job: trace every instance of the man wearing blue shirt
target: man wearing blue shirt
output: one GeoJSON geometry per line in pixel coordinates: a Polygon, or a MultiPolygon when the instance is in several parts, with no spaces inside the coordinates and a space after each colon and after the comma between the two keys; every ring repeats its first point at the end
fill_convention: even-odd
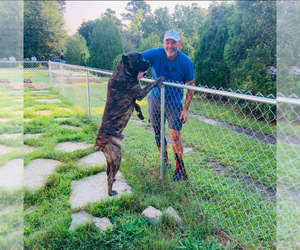
{"type": "MultiPolygon", "coordinates": [[[[157,79],[161,76],[165,76],[165,81],[175,83],[194,85],[195,81],[194,67],[192,61],[183,53],[179,51],[179,49],[182,43],[179,33],[174,30],[170,30],[165,33],[163,43],[163,47],[148,50],[142,53],[143,57],[150,62],[151,66],[153,79],[157,79]]],[[[190,90],[187,91],[184,107],[182,103],[184,91],[180,88],[169,86],[165,86],[165,116],[168,121],[172,143],[172,146],[176,162],[176,167],[173,178],[173,181],[187,180],[187,176],[183,161],[183,145],[180,132],[182,128],[182,124],[186,123],[188,119],[188,109],[193,97],[194,91],[190,90]]],[[[155,139],[160,152],[160,124],[161,120],[160,115],[160,86],[158,85],[157,87],[153,88],[148,99],[149,117],[155,132],[155,139]]],[[[165,164],[169,165],[167,150],[167,143],[165,138],[165,164]]]]}

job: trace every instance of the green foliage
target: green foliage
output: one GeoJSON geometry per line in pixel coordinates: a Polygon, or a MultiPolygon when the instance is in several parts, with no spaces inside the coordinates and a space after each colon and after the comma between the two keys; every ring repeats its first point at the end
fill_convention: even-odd
{"type": "Polygon", "coordinates": [[[240,89],[246,91],[250,91],[256,95],[259,91],[264,95],[272,94],[276,96],[276,90],[275,79],[272,79],[272,75],[267,73],[267,66],[276,66],[276,59],[275,55],[276,51],[276,2],[268,1],[252,2],[237,2],[235,12],[230,19],[229,37],[224,52],[224,59],[231,72],[230,75],[230,86],[233,90],[240,89]]]}
{"type": "Polygon", "coordinates": [[[85,66],[88,58],[89,56],[89,52],[84,37],[77,33],[76,34],[68,38],[66,42],[66,51],[64,55],[64,58],[68,64],[79,65],[85,66]]]}
{"type": "Polygon", "coordinates": [[[143,38],[141,39],[141,43],[139,49],[137,50],[141,52],[154,48],[162,47],[163,45],[158,35],[154,33],[151,33],[147,38],[143,38]]]}
{"type": "Polygon", "coordinates": [[[293,69],[295,66],[299,68],[300,43],[300,28],[299,30],[300,15],[298,14],[300,11],[300,3],[297,1],[286,1],[282,2],[277,2],[277,49],[278,69],[277,90],[287,96],[295,94],[300,98],[300,90],[299,86],[300,78],[299,73],[294,72],[293,69]]]}
{"type": "Polygon", "coordinates": [[[96,27],[93,30],[91,39],[91,43],[89,47],[90,57],[88,63],[89,66],[104,69],[111,69],[113,61],[115,57],[123,52],[123,48],[119,31],[114,21],[104,16],[100,21],[96,23],[96,27]]]}
{"type": "Polygon", "coordinates": [[[223,56],[224,52],[224,48],[227,42],[228,38],[228,19],[233,13],[233,6],[225,3],[222,4],[222,5],[214,7],[210,12],[209,16],[205,21],[202,26],[199,27],[199,40],[197,42],[193,61],[195,62],[196,84],[204,86],[220,88],[221,87],[225,88],[229,88],[230,83],[229,80],[229,68],[225,65],[223,56]]]}
{"type": "Polygon", "coordinates": [[[115,59],[113,60],[113,64],[111,70],[114,70],[116,67],[119,61],[121,60],[123,53],[118,55],[117,55],[115,59]]]}
{"type": "Polygon", "coordinates": [[[67,37],[67,33],[64,27],[64,21],[62,16],[59,12],[59,7],[57,3],[52,1],[25,1],[24,4],[24,57],[30,57],[34,56],[41,60],[47,60],[53,57],[55,58],[60,56],[61,53],[64,48],[65,41],[67,37]]]}
{"type": "Polygon", "coordinates": [[[88,47],[90,46],[92,33],[94,28],[96,27],[97,22],[99,22],[99,20],[93,20],[91,21],[83,22],[79,28],[78,31],[78,33],[84,37],[86,41],[88,47]]]}
{"type": "Polygon", "coordinates": [[[13,56],[18,59],[22,60],[23,54],[23,30],[22,23],[23,25],[22,5],[22,1],[0,1],[0,35],[1,33],[0,40],[0,58],[7,58],[13,56]]]}

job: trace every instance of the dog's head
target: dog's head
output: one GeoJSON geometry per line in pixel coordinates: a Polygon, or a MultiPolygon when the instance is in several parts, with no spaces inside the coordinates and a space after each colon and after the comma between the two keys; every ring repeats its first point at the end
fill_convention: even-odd
{"type": "Polygon", "coordinates": [[[135,52],[131,52],[126,55],[122,55],[122,59],[124,63],[125,71],[125,72],[131,76],[136,78],[141,79],[146,72],[150,65],[150,63],[144,59],[141,53],[135,52]]]}

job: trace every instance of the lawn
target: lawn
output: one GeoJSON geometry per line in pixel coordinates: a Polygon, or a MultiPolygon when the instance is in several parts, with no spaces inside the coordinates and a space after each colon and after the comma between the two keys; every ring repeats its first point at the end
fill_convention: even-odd
{"type": "Polygon", "coordinates": [[[39,139],[25,139],[24,144],[38,148],[33,152],[24,156],[24,165],[36,158],[45,158],[58,160],[63,162],[49,178],[45,186],[34,193],[25,189],[24,200],[24,232],[25,238],[24,245],[25,249],[96,249],[173,249],[177,248],[188,249],[192,248],[207,249],[232,249],[235,245],[226,241],[197,206],[188,200],[186,193],[182,188],[173,188],[167,180],[162,182],[159,177],[159,158],[153,143],[153,139],[147,131],[130,122],[125,132],[125,139],[123,145],[123,160],[120,169],[132,187],[132,194],[111,200],[87,205],[84,210],[95,216],[106,216],[113,222],[114,228],[104,234],[92,225],[81,226],[76,232],[67,231],[70,225],[72,211],[69,200],[72,180],[78,180],[105,170],[105,166],[100,166],[87,170],[77,165],[77,160],[86,155],[92,153],[92,148],[67,154],[53,150],[57,142],[70,141],[82,141],[93,143],[98,129],[99,121],[95,122],[86,116],[85,110],[72,105],[70,101],[53,90],[46,96],[33,94],[30,90],[25,89],[24,100],[24,117],[33,119],[24,124],[24,134],[31,133],[43,133],[39,139]],[[165,216],[160,224],[151,224],[141,216],[141,212],[150,205],[162,210],[170,206],[175,207],[182,219],[182,223],[176,223],[165,216]],[[64,102],[57,104],[43,104],[34,102],[35,98],[61,98],[64,102]],[[52,110],[52,114],[48,117],[35,115],[34,111],[43,109],[52,110]],[[64,124],[81,127],[82,131],[69,131],[59,125],[64,124]],[[54,118],[67,116],[72,118],[66,121],[56,122],[54,118]],[[137,142],[137,133],[147,139],[142,142],[137,142]],[[73,111],[67,114],[59,108],[64,108],[73,111]]]}

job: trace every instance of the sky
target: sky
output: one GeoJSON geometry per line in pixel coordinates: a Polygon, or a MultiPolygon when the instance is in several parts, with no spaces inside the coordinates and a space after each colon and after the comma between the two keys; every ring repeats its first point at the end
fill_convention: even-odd
{"type": "MultiPolygon", "coordinates": [[[[106,9],[110,8],[116,12],[117,17],[121,19],[121,13],[126,13],[125,7],[129,1],[66,1],[66,12],[64,16],[66,22],[66,26],[69,35],[75,34],[77,30],[84,21],[94,20],[100,17],[101,13],[105,13],[106,9]]],[[[193,3],[197,3],[201,7],[207,9],[211,1],[144,1],[151,6],[152,13],[156,9],[160,7],[168,7],[171,13],[173,13],[174,9],[177,4],[189,6],[193,3]]]]}

